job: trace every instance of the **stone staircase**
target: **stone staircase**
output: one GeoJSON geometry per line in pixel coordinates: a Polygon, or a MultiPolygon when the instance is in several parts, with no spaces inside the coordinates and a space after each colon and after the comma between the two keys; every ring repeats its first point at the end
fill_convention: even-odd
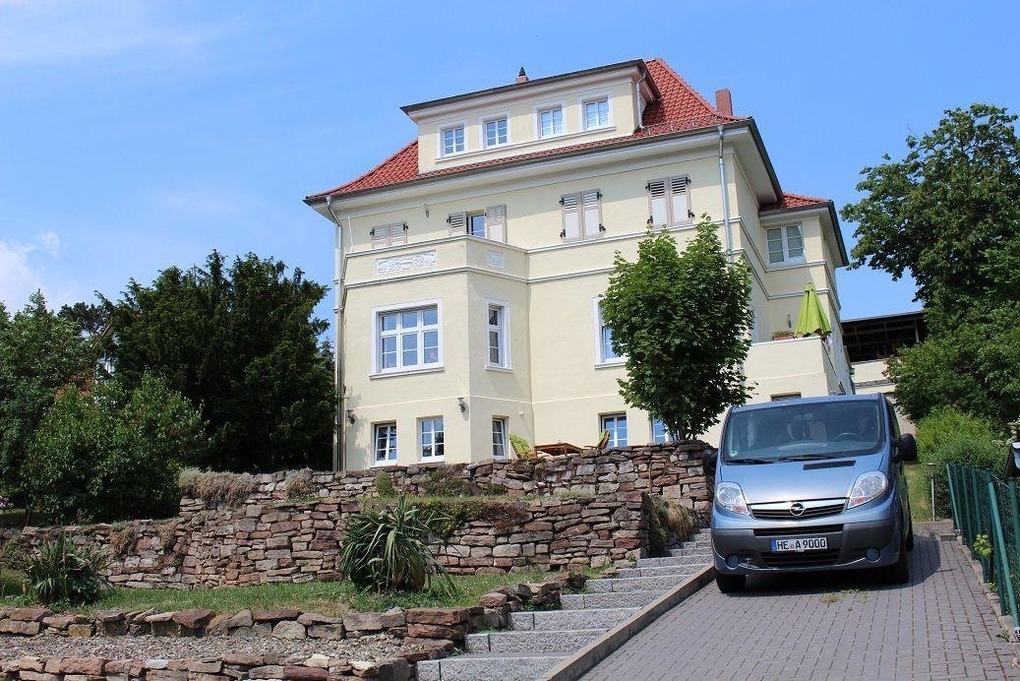
{"type": "Polygon", "coordinates": [[[561,610],[516,612],[511,614],[512,629],[471,634],[465,639],[466,653],[438,660],[417,662],[417,681],[481,681],[498,679],[502,681],[530,681],[543,678],[587,647],[607,636],[610,631],[637,616],[647,607],[712,563],[709,532],[703,531],[678,549],[673,549],[670,557],[639,559],[634,568],[620,569],[615,577],[589,580],[586,593],[561,595],[561,610]]]}

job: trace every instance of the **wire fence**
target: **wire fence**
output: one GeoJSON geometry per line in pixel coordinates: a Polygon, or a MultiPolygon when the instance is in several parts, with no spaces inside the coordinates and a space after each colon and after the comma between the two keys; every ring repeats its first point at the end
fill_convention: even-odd
{"type": "Polygon", "coordinates": [[[1017,548],[1020,537],[1020,497],[1015,479],[1001,480],[988,471],[957,464],[946,464],[954,524],[974,557],[981,564],[985,582],[994,585],[1002,613],[1011,616],[1015,634],[1019,625],[1017,593],[1020,586],[1020,553],[1017,548]]]}

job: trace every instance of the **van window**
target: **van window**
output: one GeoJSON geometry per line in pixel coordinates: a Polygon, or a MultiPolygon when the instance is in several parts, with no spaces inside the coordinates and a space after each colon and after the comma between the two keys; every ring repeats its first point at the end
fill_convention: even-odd
{"type": "Polygon", "coordinates": [[[875,402],[855,402],[842,401],[831,403],[779,403],[774,406],[732,412],[726,424],[722,446],[723,454],[726,460],[737,461],[741,459],[780,459],[807,453],[824,457],[829,455],[840,457],[848,455],[870,453],[878,450],[883,436],[879,409],[875,402]]]}

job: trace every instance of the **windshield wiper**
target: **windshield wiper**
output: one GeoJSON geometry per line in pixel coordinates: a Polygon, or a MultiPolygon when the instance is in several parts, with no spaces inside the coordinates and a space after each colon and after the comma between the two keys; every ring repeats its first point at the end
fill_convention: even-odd
{"type": "Polygon", "coordinates": [[[831,459],[846,458],[849,456],[845,454],[833,454],[811,453],[804,454],[792,455],[780,457],[780,461],[804,461],[826,459],[831,459]]]}
{"type": "Polygon", "coordinates": [[[766,464],[774,462],[779,459],[750,458],[730,458],[727,463],[734,464],[766,464]]]}

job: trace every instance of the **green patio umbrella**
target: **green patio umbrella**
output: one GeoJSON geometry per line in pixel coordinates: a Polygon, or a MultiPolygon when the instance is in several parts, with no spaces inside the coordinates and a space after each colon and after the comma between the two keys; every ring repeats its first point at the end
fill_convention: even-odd
{"type": "Polygon", "coordinates": [[[815,334],[825,336],[831,332],[831,326],[822,307],[820,300],[813,284],[807,284],[805,290],[794,331],[799,336],[803,336],[815,334]]]}

